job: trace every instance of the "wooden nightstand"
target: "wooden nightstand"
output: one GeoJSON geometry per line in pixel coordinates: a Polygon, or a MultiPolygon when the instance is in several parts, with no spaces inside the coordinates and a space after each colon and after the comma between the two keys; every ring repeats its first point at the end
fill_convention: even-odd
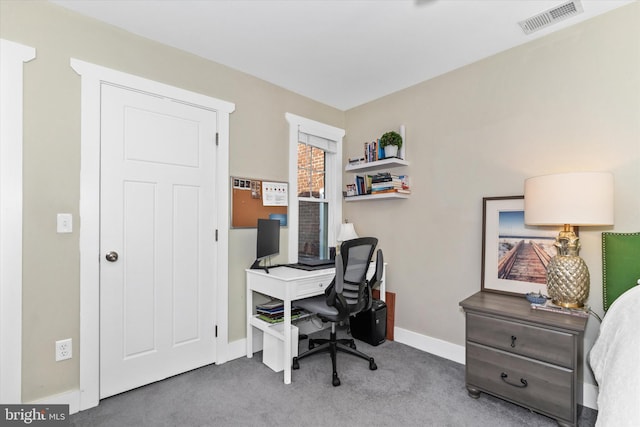
{"type": "Polygon", "coordinates": [[[556,419],[560,426],[577,426],[577,402],[582,393],[582,365],[583,335],[588,318],[531,309],[530,303],[523,297],[486,292],[479,292],[460,302],[466,314],[466,386],[471,397],[478,398],[483,391],[556,419]]]}

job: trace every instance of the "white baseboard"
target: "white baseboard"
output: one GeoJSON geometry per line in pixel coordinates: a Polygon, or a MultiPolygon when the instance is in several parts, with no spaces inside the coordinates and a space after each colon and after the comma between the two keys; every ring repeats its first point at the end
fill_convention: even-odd
{"type": "Polygon", "coordinates": [[[461,364],[465,364],[465,347],[442,340],[413,332],[402,328],[394,327],[394,340],[401,343],[420,350],[448,359],[461,364]]]}
{"type": "Polygon", "coordinates": [[[72,414],[79,412],[80,402],[80,393],[79,389],[75,389],[77,390],[72,390],[58,394],[49,396],[45,398],[40,399],[27,403],[37,405],[42,405],[65,404],[69,405],[69,413],[72,414]]]}
{"type": "MultiPolygon", "coordinates": [[[[453,361],[461,364],[465,364],[465,347],[447,342],[439,339],[420,334],[400,328],[394,327],[394,340],[401,343],[409,346],[453,361]]],[[[581,404],[586,407],[597,410],[597,405],[598,387],[587,383],[583,383],[583,394],[581,404]]]]}
{"type": "Polygon", "coordinates": [[[583,398],[582,405],[589,408],[596,410],[598,409],[597,403],[597,399],[599,391],[597,386],[592,384],[583,383],[583,398]]]}
{"type": "MultiPolygon", "coordinates": [[[[246,349],[246,339],[244,338],[239,340],[228,343],[227,348],[227,361],[229,361],[243,357],[246,357],[247,352],[246,349]]],[[[256,351],[255,346],[259,343],[254,339],[253,341],[254,345],[254,352],[256,351]]],[[[261,350],[262,346],[262,341],[260,338],[259,344],[261,350]]],[[[257,335],[254,331],[254,337],[257,335]]]]}

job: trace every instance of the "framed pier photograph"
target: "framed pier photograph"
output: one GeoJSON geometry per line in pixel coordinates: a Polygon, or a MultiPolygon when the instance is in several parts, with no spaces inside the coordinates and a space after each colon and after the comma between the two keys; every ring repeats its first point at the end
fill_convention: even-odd
{"type": "Polygon", "coordinates": [[[548,227],[528,226],[524,224],[524,196],[508,196],[504,197],[483,197],[482,267],[481,290],[518,295],[523,295],[530,292],[546,294],[546,268],[551,258],[557,253],[554,244],[558,231],[558,227],[548,227]]]}

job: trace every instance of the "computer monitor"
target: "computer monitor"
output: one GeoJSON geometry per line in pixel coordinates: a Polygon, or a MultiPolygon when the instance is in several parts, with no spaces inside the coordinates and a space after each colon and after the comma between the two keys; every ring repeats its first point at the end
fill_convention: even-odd
{"type": "Polygon", "coordinates": [[[260,266],[260,261],[262,260],[279,254],[280,234],[280,220],[274,219],[258,219],[257,226],[256,255],[256,260],[251,267],[253,269],[264,269],[268,271],[266,266],[260,266]]]}

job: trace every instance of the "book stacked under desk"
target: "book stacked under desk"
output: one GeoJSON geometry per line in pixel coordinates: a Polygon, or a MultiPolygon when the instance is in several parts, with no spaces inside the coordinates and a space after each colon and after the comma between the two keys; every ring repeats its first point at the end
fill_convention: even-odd
{"type": "MultiPolygon", "coordinates": [[[[256,305],[256,312],[259,319],[269,323],[279,323],[284,321],[284,306],[281,300],[275,300],[275,299],[262,304],[256,305]]],[[[292,321],[299,318],[307,312],[297,307],[291,307],[291,319],[292,321]]]]}

